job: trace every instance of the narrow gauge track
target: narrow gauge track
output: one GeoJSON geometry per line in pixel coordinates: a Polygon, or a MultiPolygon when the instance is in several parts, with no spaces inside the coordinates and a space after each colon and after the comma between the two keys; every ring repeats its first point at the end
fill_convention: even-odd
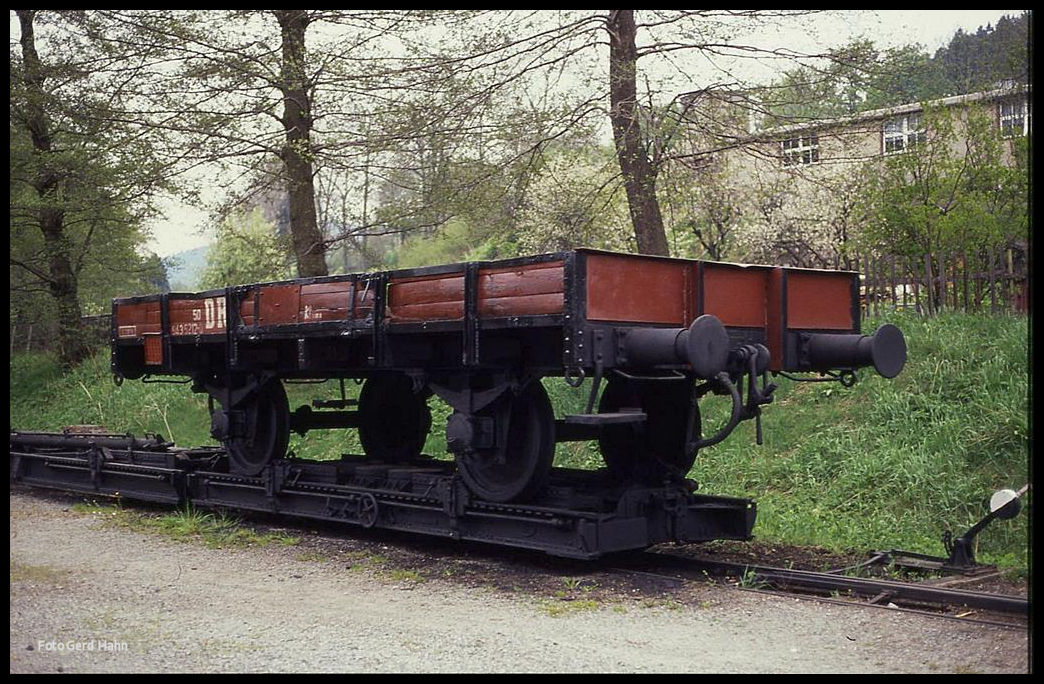
{"type": "MultiPolygon", "coordinates": [[[[840,575],[836,571],[820,572],[773,567],[725,561],[673,552],[669,550],[651,550],[642,555],[642,562],[650,556],[655,559],[646,565],[657,568],[659,572],[629,567],[634,561],[617,566],[615,570],[681,582],[702,579],[708,576],[735,578],[751,588],[790,595],[810,595],[821,600],[834,594],[866,599],[856,605],[879,607],[893,606],[908,611],[940,617],[954,617],[939,611],[964,608],[987,613],[1022,618],[1028,617],[1028,598],[934,586],[925,582],[907,582],[840,575]]],[[[1009,627],[1024,627],[1025,623],[1016,624],[987,619],[974,618],[978,622],[1009,627]]],[[[838,599],[831,602],[848,603],[852,601],[838,599]]]]}
{"type": "Polygon", "coordinates": [[[288,458],[269,464],[257,477],[230,473],[227,452],[216,447],[178,448],[155,435],[144,439],[113,434],[12,432],[10,439],[10,480],[28,485],[178,505],[258,511],[297,517],[524,548],[559,556],[589,560],[618,551],[647,548],[653,544],[748,538],[756,510],[750,500],[693,493],[681,483],[656,487],[613,485],[603,472],[555,468],[541,497],[523,504],[492,502],[474,498],[451,463],[424,458],[387,464],[348,454],[338,461],[319,462],[288,458]]]}

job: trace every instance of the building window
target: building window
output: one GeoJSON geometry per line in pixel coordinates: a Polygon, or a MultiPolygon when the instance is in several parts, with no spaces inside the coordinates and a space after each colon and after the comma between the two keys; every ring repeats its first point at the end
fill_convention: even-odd
{"type": "Polygon", "coordinates": [[[921,113],[916,112],[886,121],[883,130],[883,149],[885,154],[894,154],[903,152],[914,146],[925,142],[926,134],[921,113]]]}
{"type": "Polygon", "coordinates": [[[816,132],[784,140],[781,142],[783,166],[805,165],[819,162],[819,141],[816,132]]]}
{"type": "Polygon", "coordinates": [[[999,102],[999,123],[1001,131],[1003,137],[1007,138],[1028,135],[1027,101],[1023,98],[1016,98],[999,102]]]}

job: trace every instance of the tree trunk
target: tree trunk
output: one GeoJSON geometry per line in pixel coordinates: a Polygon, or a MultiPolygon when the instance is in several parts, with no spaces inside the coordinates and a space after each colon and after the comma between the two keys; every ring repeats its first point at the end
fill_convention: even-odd
{"type": "Polygon", "coordinates": [[[636,70],[638,55],[635,41],[636,29],[633,10],[611,10],[607,18],[607,28],[610,39],[610,114],[616,151],[624,181],[629,208],[639,253],[668,256],[668,247],[662,217],[655,190],[657,172],[643,147],[637,104],[636,70]]]}
{"type": "Polygon", "coordinates": [[[78,296],[78,284],[69,253],[69,245],[64,226],[64,210],[59,207],[61,174],[53,155],[49,121],[43,106],[45,100],[43,67],[35,47],[34,21],[36,10],[17,10],[21,31],[21,45],[25,84],[27,92],[25,118],[40,164],[32,183],[40,199],[39,224],[44,238],[49,267],[47,284],[57,306],[59,330],[59,359],[64,366],[75,366],[87,356],[88,350],[83,334],[78,296]]]}
{"type": "Polygon", "coordinates": [[[312,120],[309,87],[305,66],[305,34],[310,20],[305,10],[272,10],[281,27],[282,41],[282,79],[281,88],[284,104],[283,124],[285,131],[285,143],[281,153],[285,168],[290,214],[290,225],[299,278],[328,275],[325,257],[326,250],[317,222],[312,162],[314,150],[311,140],[312,120]]]}

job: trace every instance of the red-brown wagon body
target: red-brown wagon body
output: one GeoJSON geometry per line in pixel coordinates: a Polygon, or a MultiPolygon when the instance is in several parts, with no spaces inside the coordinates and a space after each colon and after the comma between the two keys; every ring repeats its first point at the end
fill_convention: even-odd
{"type": "Polygon", "coordinates": [[[514,259],[244,285],[198,293],[173,293],[113,300],[112,371],[119,377],[186,375],[222,407],[213,409],[212,434],[228,445],[233,468],[251,475],[285,452],[288,431],[357,426],[364,445],[380,458],[395,460],[418,453],[432,421],[425,401],[433,392],[452,405],[446,439],[468,484],[484,499],[506,501],[531,496],[542,484],[557,440],[598,439],[610,470],[621,478],[648,481],[686,474],[698,448],[718,442],[740,420],[759,417],[761,405],[772,401],[768,372],[829,371],[846,373],[870,364],[889,377],[901,370],[906,348],[895,328],[870,338],[861,336],[857,273],[747,265],[579,250],[514,259]],[[353,378],[366,380],[358,411],[288,412],[280,379],[353,378]],[[575,387],[587,377],[593,380],[586,412],[555,420],[539,378],[560,375],[575,387]],[[733,415],[727,430],[702,439],[696,402],[709,391],[733,395],[733,415]]]}
{"type": "Polygon", "coordinates": [[[801,332],[859,333],[858,274],[850,272],[744,265],[580,250],[521,259],[249,285],[193,294],[176,293],[114,300],[114,370],[125,376],[198,372],[193,350],[206,345],[260,347],[259,341],[291,338],[321,345],[327,342],[343,347],[352,362],[341,357],[326,363],[301,359],[261,361],[256,353],[253,365],[291,375],[426,365],[423,358],[384,359],[350,352],[346,347],[395,347],[395,335],[429,335],[441,345],[457,346],[461,366],[483,366],[483,338],[510,339],[517,330],[519,338],[538,337],[557,351],[520,349],[521,360],[496,352],[487,364],[536,361],[542,374],[562,373],[594,367],[589,339],[598,328],[628,326],[685,328],[704,313],[718,317],[734,341],[763,343],[771,353],[771,370],[803,370],[794,336],[801,332]],[[551,337],[525,334],[536,329],[555,331],[551,337]],[[448,332],[461,332],[459,339],[449,340],[448,332]],[[354,344],[338,342],[348,336],[354,344]]]}

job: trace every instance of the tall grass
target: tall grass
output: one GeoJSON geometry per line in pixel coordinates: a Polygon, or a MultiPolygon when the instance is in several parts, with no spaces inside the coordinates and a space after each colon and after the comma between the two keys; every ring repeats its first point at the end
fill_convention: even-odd
{"type": "MultiPolygon", "coordinates": [[[[1026,318],[949,313],[930,319],[897,313],[864,322],[867,333],[886,321],[896,324],[906,335],[909,361],[902,374],[890,381],[864,369],[856,386],[846,389],[835,383],[796,383],[779,377],[774,402],[763,409],[764,446],[755,445],[753,420],[741,424],[729,439],[701,451],[690,474],[704,492],[754,498],[759,505],[755,534],[762,539],[840,549],[897,548],[942,555],[941,536],[948,529],[959,535],[985,514],[987,497],[997,488],[1019,488],[1029,480],[1029,429],[1028,334],[1026,318]]],[[[191,393],[187,385],[147,384],[131,380],[116,388],[109,376],[108,355],[103,352],[64,375],[51,357],[41,354],[22,354],[11,359],[11,427],[50,431],[72,424],[100,424],[118,432],[159,433],[185,446],[211,443],[206,396],[191,393]]],[[[1028,562],[1028,512],[1013,520],[995,522],[980,535],[979,559],[1024,569],[1028,562]]],[[[362,451],[354,430],[320,430],[291,438],[290,449],[304,458],[329,459],[362,451]]],[[[590,382],[575,391],[558,378],[544,380],[557,416],[583,411],[590,382]]],[[[574,442],[557,445],[556,465],[585,468],[602,466],[596,443],[574,442]]],[[[286,384],[292,408],[319,398],[340,396],[336,381],[319,384],[286,384]]],[[[445,421],[451,409],[432,398],[433,424],[425,452],[445,459],[445,421]]],[[[727,420],[728,400],[719,397],[701,402],[705,435],[727,420]]],[[[358,397],[358,386],[348,381],[348,397],[358,397]]]]}
{"type": "MultiPolygon", "coordinates": [[[[781,379],[775,402],[764,409],[765,446],[755,446],[750,425],[741,426],[740,434],[701,452],[692,473],[708,492],[751,496],[759,502],[758,536],[790,542],[841,548],[897,548],[939,554],[944,530],[961,534],[988,512],[985,502],[996,488],[1020,488],[1029,478],[1028,441],[1029,391],[1027,357],[1027,320],[948,313],[932,319],[897,314],[866,322],[867,333],[886,321],[902,328],[908,343],[908,364],[900,376],[890,381],[864,370],[856,387],[845,389],[836,384],[800,384],[781,379]]],[[[980,557],[1025,567],[1028,554],[1027,514],[1015,520],[995,522],[980,535],[980,557]]]]}

